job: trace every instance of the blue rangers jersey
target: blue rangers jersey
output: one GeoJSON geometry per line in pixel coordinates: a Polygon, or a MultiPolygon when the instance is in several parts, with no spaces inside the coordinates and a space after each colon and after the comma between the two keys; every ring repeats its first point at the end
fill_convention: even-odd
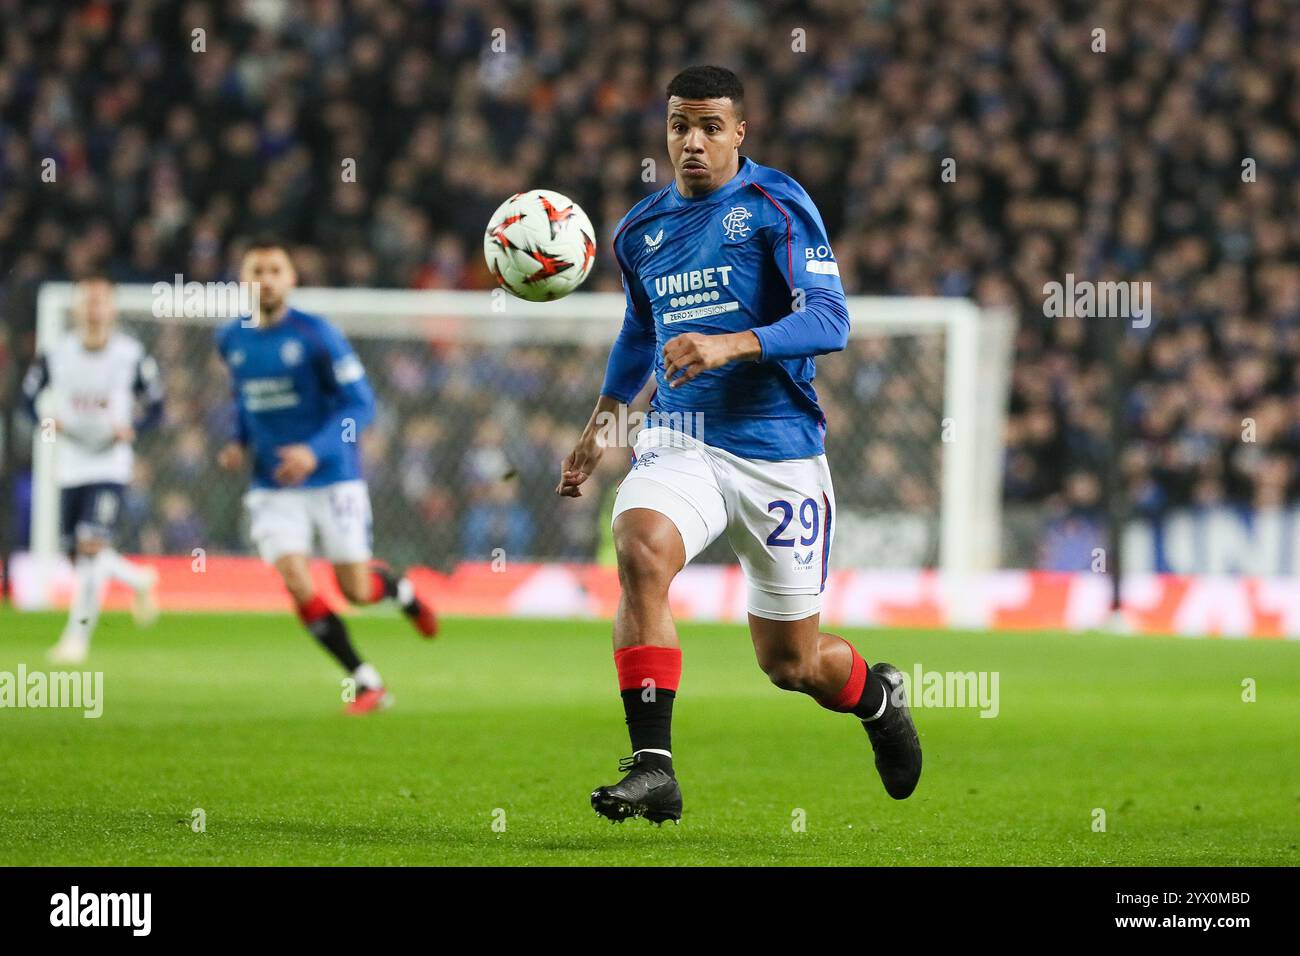
{"type": "Polygon", "coordinates": [[[670,414],[650,417],[649,422],[678,427],[682,421],[702,421],[701,441],[748,459],[781,460],[813,456],[824,452],[825,419],[814,391],[815,355],[843,349],[850,325],[843,290],[822,219],[805,190],[789,176],[741,156],[738,174],[717,189],[700,197],[683,197],[674,183],[636,204],[618,225],[614,241],[627,301],[623,326],[611,352],[602,394],[627,403],[639,392],[652,369],[658,383],[651,410],[670,414]],[[752,330],[763,348],[760,361],[731,363],[671,389],[664,376],[663,347],[682,333],[724,334],[752,330]]]}
{"type": "Polygon", "coordinates": [[[277,488],[273,474],[280,461],[275,449],[285,445],[306,444],[315,452],[319,466],[299,487],[317,487],[362,477],[359,443],[361,432],[374,418],[374,396],[360,361],[341,332],[321,317],[290,308],[282,320],[272,325],[245,326],[241,320],[232,321],[217,332],[217,347],[231,374],[236,406],[236,439],[251,451],[254,463],[252,487],[277,488]]]}

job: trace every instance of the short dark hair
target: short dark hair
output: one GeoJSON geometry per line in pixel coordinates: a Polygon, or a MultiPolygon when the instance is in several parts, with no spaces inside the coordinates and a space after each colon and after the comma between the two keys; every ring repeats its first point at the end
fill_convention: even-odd
{"type": "Polygon", "coordinates": [[[706,65],[689,67],[677,74],[667,85],[667,96],[693,100],[698,99],[730,98],[738,118],[743,116],[744,87],[740,79],[734,72],[722,67],[706,65]]]}
{"type": "Polygon", "coordinates": [[[259,233],[250,238],[244,247],[242,254],[246,255],[253,250],[279,249],[289,256],[290,252],[288,243],[276,234],[270,233],[259,233]]]}

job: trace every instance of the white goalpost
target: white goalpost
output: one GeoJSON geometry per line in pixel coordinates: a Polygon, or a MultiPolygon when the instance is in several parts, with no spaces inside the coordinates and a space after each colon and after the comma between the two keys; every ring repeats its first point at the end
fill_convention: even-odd
{"type": "MultiPolygon", "coordinates": [[[[935,485],[938,499],[938,535],[934,566],[945,573],[964,574],[995,569],[999,564],[1003,435],[1010,378],[1014,316],[1006,310],[983,310],[964,298],[848,297],[852,342],[872,338],[898,341],[917,336],[943,366],[923,397],[942,413],[932,436],[916,439],[934,443],[915,469],[924,472],[937,447],[940,474],[918,474],[935,485]]],[[[625,303],[621,293],[578,293],[552,303],[527,303],[500,291],[436,291],[306,288],[293,292],[293,305],[326,316],[351,338],[386,344],[442,342],[505,349],[520,346],[578,346],[600,350],[612,343],[621,322],[625,303]]],[[[211,330],[228,319],[221,315],[155,316],[160,294],[153,285],[118,285],[115,298],[124,330],[133,335],[152,326],[181,325],[191,333],[184,363],[186,375],[208,375],[212,344],[211,330]]],[[[42,429],[36,428],[33,441],[33,492],[32,553],[53,559],[58,553],[58,495],[53,469],[56,442],[42,441],[42,429]]],[[[40,288],[36,331],[38,349],[47,350],[68,327],[75,289],[70,283],[49,283],[40,288]]],[[[847,464],[836,478],[837,496],[843,496],[845,481],[872,482],[872,475],[847,464]]],[[[855,418],[849,427],[869,436],[874,422],[855,418]]],[[[827,451],[835,468],[835,431],[827,451]]],[[[912,371],[901,365],[894,373],[905,379],[912,371]]]]}

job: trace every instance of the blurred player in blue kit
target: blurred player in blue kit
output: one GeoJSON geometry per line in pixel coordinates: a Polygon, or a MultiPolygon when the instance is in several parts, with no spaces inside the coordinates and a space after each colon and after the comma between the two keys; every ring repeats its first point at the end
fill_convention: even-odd
{"type": "Polygon", "coordinates": [[[250,533],[263,560],[277,568],[305,626],[356,682],[356,694],[346,710],[362,715],[388,706],[392,701],[377,670],[358,656],[343,622],[316,590],[309,571],[314,538],[319,537],[321,554],[331,563],[341,591],[351,603],[365,605],[392,597],[420,634],[432,638],[438,625],[430,604],[419,597],[409,579],[372,560],[372,512],[359,449],[360,434],[374,418],[374,398],[364,368],[343,334],[326,320],[290,307],[286,298],[296,284],[296,274],[286,247],[272,239],[256,239],[245,249],[240,280],[258,285],[257,314],[228,322],[217,333],[217,348],[231,375],[236,408],[236,435],[217,454],[220,466],[236,470],[251,458],[251,487],[243,500],[251,518],[250,533]]]}

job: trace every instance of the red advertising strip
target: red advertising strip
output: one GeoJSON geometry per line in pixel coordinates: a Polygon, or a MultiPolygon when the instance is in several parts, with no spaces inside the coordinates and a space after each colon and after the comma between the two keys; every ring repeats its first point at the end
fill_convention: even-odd
{"type": "MultiPolygon", "coordinates": [[[[1085,630],[1104,626],[1130,633],[1300,639],[1300,582],[1285,578],[1137,574],[1125,579],[1125,608],[1119,621],[1111,621],[1108,580],[1100,574],[999,571],[953,579],[933,571],[836,571],[827,576],[822,619],[829,626],[1002,629],[1009,630],[1085,630]]],[[[508,564],[501,569],[488,562],[460,564],[450,575],[421,567],[408,572],[433,599],[441,615],[484,616],[612,618],[620,589],[615,568],[582,564],[508,564]]],[[[293,613],[293,606],[272,568],[252,557],[210,557],[203,561],[182,557],[135,557],[160,571],[159,602],[164,611],[254,611],[293,613]]],[[[680,620],[745,622],[745,584],[738,566],[697,566],[680,573],[669,595],[674,615],[680,620]]],[[[12,562],[15,602],[19,608],[67,607],[72,585],[71,568],[63,558],[46,562],[27,554],[17,554],[12,562]]],[[[326,561],[312,565],[319,593],[334,609],[347,609],[326,561]]],[[[108,609],[127,609],[131,596],[124,586],[112,584],[105,599],[108,609]]]]}

